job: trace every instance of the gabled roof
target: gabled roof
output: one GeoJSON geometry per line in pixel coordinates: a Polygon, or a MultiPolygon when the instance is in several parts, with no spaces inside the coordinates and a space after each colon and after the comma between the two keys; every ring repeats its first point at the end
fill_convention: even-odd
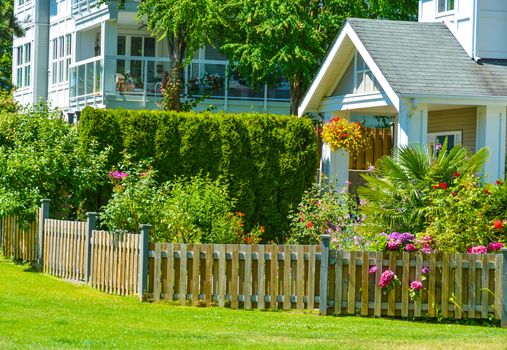
{"type": "MultiPolygon", "coordinates": [[[[364,48],[376,67],[370,67],[377,78],[376,69],[377,67],[396,95],[414,95],[418,94],[447,96],[494,97],[507,97],[507,60],[484,61],[480,64],[471,59],[444,23],[411,22],[361,19],[348,19],[338,37],[346,32],[366,60],[358,45],[364,48]]],[[[333,55],[340,55],[340,46],[344,40],[337,40],[331,49],[317,76],[304,99],[301,108],[306,110],[316,106],[315,98],[319,100],[326,96],[314,93],[318,90],[325,91],[312,85],[320,83],[319,76],[332,73],[329,62],[333,60],[333,55]]]]}

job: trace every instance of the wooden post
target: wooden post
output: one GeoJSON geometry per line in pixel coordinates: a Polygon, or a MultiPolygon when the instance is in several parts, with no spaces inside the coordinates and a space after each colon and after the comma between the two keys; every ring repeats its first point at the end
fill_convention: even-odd
{"type": "Polygon", "coordinates": [[[44,233],[45,219],[49,218],[49,213],[50,199],[41,199],[41,207],[39,213],[39,240],[38,245],[37,266],[38,270],[41,271],[43,270],[44,240],[44,233]]]}
{"type": "Polygon", "coordinates": [[[96,222],[97,212],[86,212],[87,218],[86,230],[85,245],[85,282],[90,282],[91,269],[92,247],[92,237],[93,231],[96,227],[96,222]]]}
{"type": "Polygon", "coordinates": [[[502,302],[501,323],[501,327],[507,327],[507,248],[502,248],[501,250],[502,258],[503,256],[502,263],[502,285],[501,298],[502,302]]]}
{"type": "Polygon", "coordinates": [[[140,246],[139,269],[139,287],[138,291],[140,300],[143,300],[143,294],[147,291],[148,271],[148,262],[149,232],[152,226],[148,224],[141,224],[140,227],[141,242],[140,246]]]}
{"type": "Polygon", "coordinates": [[[320,263],[320,282],[319,303],[319,307],[320,315],[327,315],[328,297],[328,279],[329,259],[330,241],[331,235],[321,235],[321,241],[322,249],[320,263]]]}

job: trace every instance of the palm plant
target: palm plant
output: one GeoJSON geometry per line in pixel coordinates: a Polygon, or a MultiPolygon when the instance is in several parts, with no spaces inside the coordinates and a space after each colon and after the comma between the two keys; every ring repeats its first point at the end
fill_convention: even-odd
{"type": "Polygon", "coordinates": [[[366,233],[377,234],[383,231],[395,231],[422,232],[427,227],[431,217],[437,215],[441,207],[434,202],[438,200],[435,189],[446,189],[452,183],[457,184],[462,178],[461,174],[469,174],[480,180],[479,172],[483,169],[489,154],[486,148],[481,149],[473,155],[466,147],[456,146],[447,152],[447,141],[442,148],[438,153],[417,144],[402,147],[394,150],[392,155],[384,157],[377,163],[377,168],[372,175],[362,175],[366,181],[365,186],[359,188],[358,193],[366,203],[363,208],[366,219],[362,228],[366,233]]]}

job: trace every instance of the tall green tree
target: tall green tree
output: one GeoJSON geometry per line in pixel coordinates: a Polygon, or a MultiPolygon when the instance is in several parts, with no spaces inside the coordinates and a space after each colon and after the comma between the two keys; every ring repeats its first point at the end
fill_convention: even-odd
{"type": "Polygon", "coordinates": [[[296,113],[304,94],[340,28],[347,17],[382,18],[404,20],[416,20],[418,0],[393,1],[389,0],[280,0],[233,0],[223,5],[224,12],[222,16],[223,24],[226,28],[223,49],[231,60],[237,63],[243,72],[247,72],[253,81],[264,82],[286,76],[290,83],[291,113],[296,113]]]}
{"type": "Polygon", "coordinates": [[[180,98],[183,70],[185,64],[199,48],[209,43],[213,43],[218,38],[219,10],[218,2],[214,0],[144,0],[139,3],[137,15],[138,20],[147,23],[147,29],[159,40],[166,40],[168,48],[170,63],[169,77],[166,96],[172,101],[171,109],[179,111],[181,107],[180,98]]]}
{"type": "Polygon", "coordinates": [[[2,0],[0,3],[0,17],[1,15],[0,24],[0,89],[8,90],[13,87],[11,83],[12,67],[12,49],[13,35],[22,36],[24,32],[16,20],[14,13],[14,0],[2,0]]]}

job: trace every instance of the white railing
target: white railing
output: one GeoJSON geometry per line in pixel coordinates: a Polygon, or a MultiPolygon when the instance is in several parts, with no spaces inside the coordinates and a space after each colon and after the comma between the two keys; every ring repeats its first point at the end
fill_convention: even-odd
{"type": "Polygon", "coordinates": [[[72,9],[72,15],[77,15],[84,12],[88,12],[94,9],[98,8],[98,0],[72,0],[71,11],[72,9]]]}
{"type": "MultiPolygon", "coordinates": [[[[141,101],[145,103],[150,100],[155,101],[160,100],[162,87],[167,83],[167,78],[170,67],[169,57],[111,56],[107,55],[105,59],[98,57],[78,62],[71,66],[71,104],[73,98],[88,96],[94,96],[95,94],[106,95],[108,99],[113,98],[129,101],[141,101]],[[107,71],[114,71],[114,82],[104,83],[104,66],[107,76],[111,74],[107,71]]],[[[235,100],[263,101],[266,107],[268,101],[289,101],[289,90],[287,82],[282,82],[276,87],[269,87],[265,85],[259,85],[253,88],[236,73],[230,71],[228,62],[221,60],[205,60],[195,59],[185,67],[183,76],[184,86],[183,95],[190,97],[206,96],[207,98],[224,100],[224,104],[227,109],[228,101],[235,100]]]]}

